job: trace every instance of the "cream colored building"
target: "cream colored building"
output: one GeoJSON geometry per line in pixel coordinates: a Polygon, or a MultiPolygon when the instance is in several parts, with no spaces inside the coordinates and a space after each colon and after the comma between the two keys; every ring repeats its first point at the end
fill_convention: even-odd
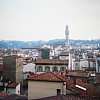
{"type": "Polygon", "coordinates": [[[69,61],[67,60],[61,60],[47,59],[40,59],[42,60],[37,60],[35,63],[36,67],[35,65],[35,72],[38,73],[42,73],[50,71],[53,72],[64,71],[65,72],[67,68],[68,70],[68,65],[69,61]]]}
{"type": "Polygon", "coordinates": [[[94,59],[82,59],[78,60],[75,60],[77,61],[73,60],[72,65],[72,69],[75,70],[84,70],[90,68],[88,67],[93,68],[97,67],[96,66],[95,63],[96,63],[94,59]]]}
{"type": "Polygon", "coordinates": [[[48,73],[37,74],[30,76],[28,82],[28,100],[33,99],[43,98],[46,97],[53,96],[61,94],[66,94],[66,81],[65,83],[66,78],[64,76],[56,74],[52,72],[46,72],[48,73]]]}

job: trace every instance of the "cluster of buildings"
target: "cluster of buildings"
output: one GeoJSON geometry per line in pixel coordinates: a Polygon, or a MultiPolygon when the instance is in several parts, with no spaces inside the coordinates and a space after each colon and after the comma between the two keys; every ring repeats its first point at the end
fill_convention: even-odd
{"type": "Polygon", "coordinates": [[[99,100],[100,98],[100,52],[100,48],[95,48],[92,46],[91,48],[81,47],[71,47],[69,41],[69,33],[68,26],[66,26],[65,33],[66,37],[65,46],[64,44],[60,44],[55,46],[44,45],[43,47],[39,48],[23,48],[16,50],[13,49],[13,53],[10,54],[6,53],[5,55],[1,55],[0,58],[0,100],[5,100],[9,98],[11,99],[9,100],[28,100],[78,100],[85,100],[88,98],[95,100],[99,100]]]}

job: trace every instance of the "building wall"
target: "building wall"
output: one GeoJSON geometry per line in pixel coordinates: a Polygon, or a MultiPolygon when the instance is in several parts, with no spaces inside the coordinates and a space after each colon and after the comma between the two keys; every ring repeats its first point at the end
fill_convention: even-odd
{"type": "Polygon", "coordinates": [[[16,61],[16,83],[19,83],[23,81],[23,58],[17,58],[16,61]]]}
{"type": "Polygon", "coordinates": [[[9,80],[13,82],[17,81],[15,80],[16,78],[15,79],[16,75],[16,59],[11,57],[7,57],[9,56],[3,58],[3,65],[4,63],[3,70],[3,79],[5,80],[9,80]]]}
{"type": "Polygon", "coordinates": [[[89,66],[88,61],[86,60],[82,60],[84,61],[80,61],[80,70],[84,70],[84,68],[88,68],[89,66]]]}
{"type": "Polygon", "coordinates": [[[96,72],[99,73],[100,73],[100,57],[99,55],[96,59],[96,72]]]}
{"type": "Polygon", "coordinates": [[[78,61],[74,61],[74,59],[72,64],[73,68],[72,66],[73,70],[80,70],[80,62],[78,61]]]}
{"type": "Polygon", "coordinates": [[[89,62],[88,60],[84,60],[76,61],[73,60],[72,64],[73,62],[72,66],[73,64],[73,70],[86,70],[84,69],[91,67],[89,68],[94,68],[92,67],[96,68],[95,67],[94,62],[89,62]],[[90,64],[89,65],[89,63],[90,63],[90,64]]]}
{"type": "Polygon", "coordinates": [[[36,73],[45,72],[47,72],[46,67],[49,67],[51,69],[47,71],[51,71],[54,72],[55,71],[54,68],[55,66],[58,70],[56,71],[66,71],[66,70],[68,67],[68,65],[40,65],[36,65],[36,73]],[[39,67],[40,66],[42,67],[42,71],[38,69],[39,67]],[[61,69],[63,66],[64,70],[61,70],[61,69]]]}
{"type": "Polygon", "coordinates": [[[41,49],[43,50],[39,50],[39,59],[50,59],[50,50],[48,49],[41,49]]]}
{"type": "Polygon", "coordinates": [[[20,96],[20,83],[16,88],[16,94],[19,94],[20,96]]]}
{"type": "Polygon", "coordinates": [[[69,60],[69,56],[59,56],[59,59],[62,60],[69,60]]]}
{"type": "Polygon", "coordinates": [[[31,63],[27,63],[26,65],[23,65],[23,72],[35,72],[35,64],[31,63]]]}
{"type": "Polygon", "coordinates": [[[7,93],[12,94],[19,94],[20,96],[20,84],[15,88],[7,88],[7,93]]]}
{"type": "Polygon", "coordinates": [[[24,58],[20,57],[15,56],[17,57],[13,56],[5,56],[3,59],[3,65],[4,63],[3,72],[3,78],[4,80],[8,80],[12,82],[18,83],[22,82],[23,78],[23,59],[24,58]]]}
{"type": "Polygon", "coordinates": [[[7,93],[12,94],[16,94],[16,88],[7,88],[7,93]]]}
{"type": "Polygon", "coordinates": [[[47,97],[57,95],[57,89],[61,89],[61,94],[66,94],[66,89],[65,84],[64,86],[62,82],[50,82],[36,81],[28,81],[28,99],[35,99],[47,97]]]}

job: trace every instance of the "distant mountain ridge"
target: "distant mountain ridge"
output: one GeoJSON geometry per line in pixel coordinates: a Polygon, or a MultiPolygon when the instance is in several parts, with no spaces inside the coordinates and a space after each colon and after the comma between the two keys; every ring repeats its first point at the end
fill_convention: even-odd
{"type": "MultiPolygon", "coordinates": [[[[43,45],[51,45],[60,44],[65,42],[65,39],[52,39],[54,40],[45,41],[41,40],[37,41],[27,41],[29,42],[21,41],[6,41],[8,40],[4,41],[6,40],[1,40],[0,43],[0,48],[19,48],[32,47],[39,47],[43,45]]],[[[87,44],[87,43],[90,44],[98,44],[100,47],[100,39],[92,40],[75,40],[71,39],[70,42],[71,45],[87,44]]]]}

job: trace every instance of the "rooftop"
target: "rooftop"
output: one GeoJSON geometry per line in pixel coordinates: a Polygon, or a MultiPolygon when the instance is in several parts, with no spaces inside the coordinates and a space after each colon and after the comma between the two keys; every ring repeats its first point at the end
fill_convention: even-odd
{"type": "Polygon", "coordinates": [[[69,56],[69,52],[62,52],[58,55],[61,56],[69,56]]]}
{"type": "Polygon", "coordinates": [[[27,79],[34,81],[44,81],[57,82],[62,82],[66,81],[66,77],[63,75],[59,75],[61,74],[50,72],[46,72],[48,73],[36,74],[32,75],[27,79]]]}
{"type": "Polygon", "coordinates": [[[89,94],[96,89],[95,87],[87,83],[85,83],[79,80],[76,80],[76,81],[75,85],[73,80],[67,80],[67,89],[74,92],[82,95],[86,95],[89,94]],[[76,85],[80,86],[86,89],[86,90],[76,87],[76,85]]]}
{"type": "Polygon", "coordinates": [[[100,96],[94,96],[96,97],[92,96],[88,96],[82,95],[71,94],[69,95],[59,95],[47,97],[38,99],[31,99],[34,100],[88,100],[86,99],[91,100],[99,100],[100,98],[100,96]]]}
{"type": "Polygon", "coordinates": [[[0,92],[0,97],[3,97],[8,95],[9,94],[0,92]]]}
{"type": "Polygon", "coordinates": [[[89,72],[85,72],[77,71],[70,71],[70,73],[69,71],[67,75],[66,73],[67,76],[78,77],[89,77],[90,76],[89,72]]]}
{"type": "Polygon", "coordinates": [[[64,65],[68,64],[68,60],[60,60],[48,59],[40,59],[42,60],[37,60],[36,59],[35,64],[50,64],[54,65],[57,64],[64,65]]]}
{"type": "Polygon", "coordinates": [[[8,56],[3,56],[4,58],[7,57],[19,58],[23,58],[21,56],[15,55],[6,55],[8,56]]]}
{"type": "Polygon", "coordinates": [[[7,85],[7,88],[16,88],[18,85],[18,83],[11,83],[7,85]]]}

